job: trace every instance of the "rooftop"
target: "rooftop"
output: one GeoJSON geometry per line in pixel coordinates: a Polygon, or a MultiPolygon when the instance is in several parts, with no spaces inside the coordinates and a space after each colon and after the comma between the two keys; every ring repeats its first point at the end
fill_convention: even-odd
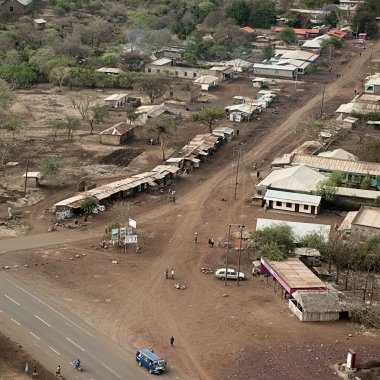
{"type": "Polygon", "coordinates": [[[308,193],[312,192],[316,190],[317,183],[326,178],[324,175],[306,166],[301,165],[283,169],[273,169],[258,185],[263,185],[269,187],[267,188],[285,190],[299,192],[308,193]]]}
{"type": "Polygon", "coordinates": [[[280,49],[276,49],[275,53],[275,57],[279,57],[282,59],[293,59],[306,61],[310,62],[314,62],[319,56],[319,55],[312,52],[305,51],[301,50],[292,50],[280,49]]]}
{"type": "Polygon", "coordinates": [[[160,58],[162,59],[158,59],[152,62],[151,64],[154,65],[158,66],[162,66],[166,65],[171,64],[172,60],[173,59],[165,58],[160,58]]]}
{"type": "Polygon", "coordinates": [[[113,94],[104,99],[106,101],[116,100],[120,100],[128,96],[128,94],[113,94]]]}
{"type": "Polygon", "coordinates": [[[261,230],[265,228],[270,226],[274,226],[286,224],[292,228],[296,236],[296,240],[298,240],[304,236],[310,233],[316,232],[322,235],[325,241],[328,241],[330,233],[331,227],[330,225],[309,223],[293,222],[281,220],[268,219],[258,218],[256,225],[256,230],[261,230]]]}
{"type": "Polygon", "coordinates": [[[255,68],[258,68],[276,70],[296,71],[296,67],[292,65],[278,65],[264,64],[256,63],[252,66],[255,68]]]}
{"type": "Polygon", "coordinates": [[[255,31],[256,30],[248,26],[246,26],[241,28],[240,29],[240,30],[250,33],[254,33],[255,31]]]}
{"type": "Polygon", "coordinates": [[[137,126],[129,124],[125,122],[121,122],[107,129],[100,132],[100,135],[111,135],[120,136],[134,129],[137,126]]]}
{"type": "Polygon", "coordinates": [[[202,76],[197,79],[193,81],[193,83],[204,84],[210,84],[218,81],[218,77],[210,75],[204,75],[206,76],[202,76]]]}
{"type": "Polygon", "coordinates": [[[326,288],[325,283],[320,280],[310,269],[297,258],[295,259],[289,259],[282,261],[275,261],[262,258],[261,262],[267,263],[272,270],[284,281],[289,288],[294,289],[303,289],[318,288],[316,289],[326,288]]]}
{"type": "Polygon", "coordinates": [[[349,211],[346,216],[340,225],[337,230],[339,232],[344,232],[351,231],[352,227],[352,222],[353,220],[356,216],[358,212],[359,211],[349,211]]]}
{"type": "Polygon", "coordinates": [[[353,225],[358,225],[380,229],[380,208],[367,206],[362,206],[355,217],[352,222],[353,225]]]}
{"type": "Polygon", "coordinates": [[[348,160],[357,161],[358,159],[358,157],[347,151],[342,149],[334,149],[336,150],[323,152],[318,154],[319,157],[324,157],[341,159],[348,160]]]}
{"type": "Polygon", "coordinates": [[[343,309],[339,299],[338,292],[334,291],[310,291],[300,290],[293,293],[293,296],[298,302],[302,307],[304,312],[313,313],[318,313],[341,312],[343,309]]]}
{"type": "Polygon", "coordinates": [[[319,206],[319,205],[321,201],[321,196],[318,196],[306,194],[295,193],[283,191],[271,190],[267,190],[265,194],[264,199],[273,200],[275,200],[287,202],[287,201],[310,205],[319,206]]]}
{"type": "Polygon", "coordinates": [[[336,171],[338,170],[349,173],[358,174],[380,175],[380,163],[359,161],[345,160],[333,158],[314,156],[295,154],[291,162],[292,165],[304,165],[326,171],[336,171]]]}
{"type": "Polygon", "coordinates": [[[102,67],[96,70],[97,72],[108,73],[115,74],[119,74],[123,72],[121,69],[117,68],[102,67]]]}

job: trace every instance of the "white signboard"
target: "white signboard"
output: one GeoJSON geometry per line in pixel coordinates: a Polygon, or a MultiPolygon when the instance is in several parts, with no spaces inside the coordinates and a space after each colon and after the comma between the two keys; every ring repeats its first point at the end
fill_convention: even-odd
{"type": "Polygon", "coordinates": [[[130,227],[137,228],[137,224],[136,221],[130,218],[129,217],[129,221],[128,223],[130,227]]]}
{"type": "Polygon", "coordinates": [[[132,235],[133,234],[133,230],[132,227],[127,227],[127,235],[132,235]]]}
{"type": "Polygon", "coordinates": [[[125,240],[125,244],[133,243],[137,243],[137,235],[126,235],[125,240]]]}

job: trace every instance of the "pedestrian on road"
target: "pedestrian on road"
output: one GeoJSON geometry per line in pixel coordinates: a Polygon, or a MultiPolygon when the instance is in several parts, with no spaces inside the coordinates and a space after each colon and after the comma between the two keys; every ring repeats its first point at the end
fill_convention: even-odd
{"type": "Polygon", "coordinates": [[[261,171],[257,170],[257,178],[261,177],[260,176],[260,172],[261,171]]]}
{"type": "Polygon", "coordinates": [[[34,367],[32,375],[32,378],[37,378],[38,374],[37,368],[35,365],[34,367]]]}
{"type": "Polygon", "coordinates": [[[198,237],[198,235],[196,231],[194,234],[194,243],[197,243],[198,237]]]}
{"type": "Polygon", "coordinates": [[[173,349],[174,343],[174,338],[172,335],[170,338],[170,344],[173,349]]]}
{"type": "Polygon", "coordinates": [[[171,279],[174,280],[174,269],[172,269],[171,272],[171,279]]]}
{"type": "Polygon", "coordinates": [[[211,247],[211,240],[209,237],[208,242],[208,246],[211,247]]]}
{"type": "Polygon", "coordinates": [[[24,370],[27,375],[29,371],[29,366],[28,361],[26,361],[25,366],[25,370],[24,370]]]}
{"type": "Polygon", "coordinates": [[[60,376],[61,374],[61,368],[59,364],[56,370],[56,377],[60,376]]]}
{"type": "Polygon", "coordinates": [[[168,268],[166,268],[165,271],[165,279],[168,279],[168,268]]]}
{"type": "Polygon", "coordinates": [[[176,200],[176,198],[174,194],[172,197],[172,203],[174,204],[176,200]]]}
{"type": "Polygon", "coordinates": [[[210,241],[211,248],[215,247],[214,246],[214,241],[212,237],[210,241]]]}

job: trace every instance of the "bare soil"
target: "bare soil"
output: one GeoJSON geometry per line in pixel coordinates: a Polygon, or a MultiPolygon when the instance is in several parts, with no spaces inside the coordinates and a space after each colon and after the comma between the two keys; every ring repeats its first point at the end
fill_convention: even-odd
{"type": "MultiPolygon", "coordinates": [[[[271,159],[292,150],[306,138],[295,132],[299,123],[307,116],[320,113],[322,87],[320,83],[299,83],[297,89],[293,82],[279,81],[284,88],[277,102],[252,123],[235,125],[239,130],[239,136],[224,146],[199,169],[177,179],[170,190],[176,190],[176,204],[168,202],[168,193],[160,195],[141,194],[135,199],[124,200],[109,206],[105,212],[97,214],[83,228],[84,241],[68,245],[62,244],[30,250],[15,250],[0,256],[0,266],[10,265],[10,271],[54,299],[123,346],[137,348],[144,346],[152,347],[169,361],[169,370],[165,377],[172,379],[317,379],[337,379],[333,365],[339,361],[344,362],[348,347],[355,349],[362,360],[378,358],[380,350],[379,335],[353,325],[347,320],[331,323],[302,323],[289,311],[287,303],[269,280],[249,277],[253,257],[243,250],[241,266],[248,278],[238,285],[232,282],[226,286],[212,275],[200,272],[202,267],[216,269],[224,264],[226,251],[218,245],[225,241],[228,223],[244,223],[246,231],[253,231],[258,217],[330,224],[342,221],[341,215],[325,212],[317,217],[283,213],[267,213],[251,202],[252,186],[258,181],[251,169],[253,162],[258,162],[262,176],[269,171],[271,159]],[[137,220],[140,252],[129,246],[126,254],[118,250],[98,248],[104,236],[104,225],[122,215],[137,220]],[[175,280],[165,280],[163,271],[174,268],[175,280]],[[172,334],[175,338],[175,349],[170,351],[169,338],[172,334]],[[216,243],[214,248],[208,248],[207,240],[212,237],[216,243]],[[176,290],[175,283],[186,284],[186,290],[176,290]],[[87,254],[76,260],[68,260],[74,254],[87,254]],[[240,150],[241,161],[237,179],[237,158],[240,150]],[[194,232],[198,232],[198,244],[193,243],[194,232]],[[120,261],[118,265],[111,264],[112,260],[120,261]]],[[[124,176],[136,170],[148,170],[160,161],[159,146],[146,146],[144,133],[140,131],[131,146],[146,150],[125,169],[108,168],[108,172],[98,171],[99,158],[113,152],[116,148],[101,146],[97,141],[97,137],[80,130],[73,143],[62,139],[50,151],[58,150],[72,165],[55,185],[49,184],[39,190],[45,197],[37,203],[15,208],[22,212],[26,235],[45,232],[53,219],[48,209],[56,202],[74,194],[78,179],[87,179],[102,183],[124,176]]],[[[348,87],[344,79],[332,78],[325,91],[326,117],[333,116],[337,106],[352,99],[352,86],[361,86],[370,54],[368,49],[339,70],[351,81],[348,87]]],[[[32,90],[19,94],[19,111],[24,109],[33,114],[32,127],[42,140],[34,145],[24,138],[19,158],[21,163],[28,153],[36,160],[53,138],[46,135],[46,128],[39,128],[40,117],[51,108],[34,103],[33,107],[29,104],[36,94],[32,90]]],[[[235,95],[254,96],[255,90],[247,77],[220,86],[208,95],[210,105],[227,106],[235,95]]],[[[204,127],[187,121],[172,148],[180,147],[196,134],[205,131],[204,127]]],[[[0,360],[0,370],[9,375],[12,371],[21,375],[20,365],[27,354],[20,351],[11,359],[0,360]]],[[[14,181],[3,195],[22,189],[21,166],[10,169],[8,174],[14,181]]],[[[229,258],[231,265],[237,267],[238,259],[235,240],[229,258]]],[[[66,109],[70,109],[69,93],[56,95],[66,109]]],[[[35,352],[36,359],[51,370],[57,363],[47,363],[35,352]]],[[[5,219],[8,205],[3,202],[0,206],[0,218],[5,219]]],[[[55,231],[58,241],[65,236],[66,229],[55,231]]],[[[380,54],[380,44],[375,40],[373,54],[380,54]]],[[[115,115],[107,125],[121,120],[122,115],[115,115]]],[[[0,336],[0,346],[7,344],[7,339],[0,336]]],[[[201,103],[189,107],[202,109],[201,103]]],[[[232,125],[226,119],[220,125],[232,125]]]]}

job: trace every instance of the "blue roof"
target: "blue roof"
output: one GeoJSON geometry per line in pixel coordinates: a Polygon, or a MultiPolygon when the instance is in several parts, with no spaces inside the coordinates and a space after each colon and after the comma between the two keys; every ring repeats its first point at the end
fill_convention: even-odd
{"type": "Polygon", "coordinates": [[[150,359],[155,361],[156,360],[163,360],[162,358],[158,356],[149,349],[139,349],[141,350],[137,350],[146,356],[150,359]]]}

